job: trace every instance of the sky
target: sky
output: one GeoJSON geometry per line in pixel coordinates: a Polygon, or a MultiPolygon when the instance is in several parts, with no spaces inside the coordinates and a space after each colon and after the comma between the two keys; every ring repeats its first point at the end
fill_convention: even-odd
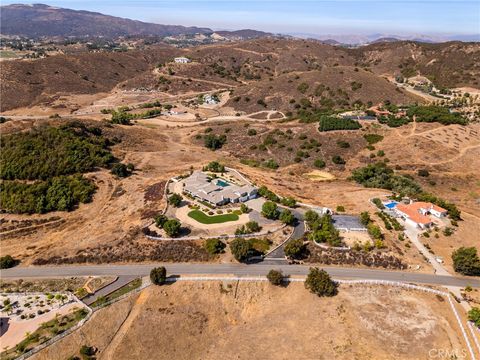
{"type": "MultiPolygon", "coordinates": [[[[169,1],[141,0],[137,1],[89,0],[44,0],[47,5],[83,10],[95,11],[110,15],[157,23],[207,27],[217,30],[230,30],[250,28],[269,32],[298,35],[303,34],[313,35],[330,34],[393,34],[400,35],[423,34],[480,34],[480,0],[469,1],[459,0],[400,0],[354,1],[350,0],[308,1],[266,0],[228,1],[189,1],[185,0],[169,1]]],[[[23,2],[0,0],[2,5],[23,2]]],[[[23,3],[38,3],[43,1],[37,0],[23,3]]]]}

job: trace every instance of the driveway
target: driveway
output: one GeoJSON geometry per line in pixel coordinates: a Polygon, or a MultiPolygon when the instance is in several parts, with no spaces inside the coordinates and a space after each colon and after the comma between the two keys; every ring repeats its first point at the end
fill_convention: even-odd
{"type": "Polygon", "coordinates": [[[407,236],[420,252],[420,253],[426,257],[434,269],[436,274],[450,276],[450,273],[436,260],[434,255],[430,253],[426,247],[422,244],[418,237],[421,230],[416,228],[413,226],[402,221],[405,228],[405,235],[407,236]]]}

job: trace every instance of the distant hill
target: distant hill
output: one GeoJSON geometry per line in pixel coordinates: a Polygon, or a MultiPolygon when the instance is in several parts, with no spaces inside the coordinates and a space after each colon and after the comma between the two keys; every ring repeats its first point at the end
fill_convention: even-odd
{"type": "Polygon", "coordinates": [[[38,37],[93,37],[100,36],[108,38],[115,38],[121,36],[148,35],[166,36],[183,34],[212,33],[213,31],[208,28],[188,27],[176,25],[167,25],[148,23],[106,15],[94,12],[73,10],[40,4],[29,5],[15,4],[0,7],[0,30],[2,35],[15,35],[33,38],[38,37]]]}
{"type": "Polygon", "coordinates": [[[242,29],[244,30],[228,31],[217,31],[215,32],[216,34],[231,40],[245,40],[259,38],[272,35],[273,34],[261,31],[249,29],[242,29]]]}

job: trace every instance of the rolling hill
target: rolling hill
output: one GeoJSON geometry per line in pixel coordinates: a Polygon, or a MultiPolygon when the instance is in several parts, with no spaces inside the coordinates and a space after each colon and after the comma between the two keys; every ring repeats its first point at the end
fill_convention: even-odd
{"type": "Polygon", "coordinates": [[[40,37],[91,37],[100,36],[108,38],[113,38],[121,36],[148,35],[166,36],[183,34],[212,33],[212,30],[208,28],[188,27],[176,25],[167,25],[148,23],[106,15],[94,12],[74,10],[49,6],[42,4],[27,5],[19,4],[1,6],[1,34],[6,35],[15,35],[33,38],[40,37]]]}

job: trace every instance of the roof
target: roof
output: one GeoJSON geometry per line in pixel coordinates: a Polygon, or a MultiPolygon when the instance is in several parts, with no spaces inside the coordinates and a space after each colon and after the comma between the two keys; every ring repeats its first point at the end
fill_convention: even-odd
{"type": "Polygon", "coordinates": [[[447,211],[447,210],[429,202],[414,202],[408,205],[402,204],[398,204],[396,207],[397,210],[403,213],[409,217],[409,218],[417,223],[423,224],[427,224],[432,222],[430,218],[422,213],[427,211],[434,210],[442,213],[447,211]]]}
{"type": "Polygon", "coordinates": [[[431,223],[431,219],[427,216],[422,214],[418,211],[420,209],[414,209],[416,208],[410,206],[411,205],[397,204],[396,209],[404,214],[409,218],[416,223],[425,225],[431,223]]]}

